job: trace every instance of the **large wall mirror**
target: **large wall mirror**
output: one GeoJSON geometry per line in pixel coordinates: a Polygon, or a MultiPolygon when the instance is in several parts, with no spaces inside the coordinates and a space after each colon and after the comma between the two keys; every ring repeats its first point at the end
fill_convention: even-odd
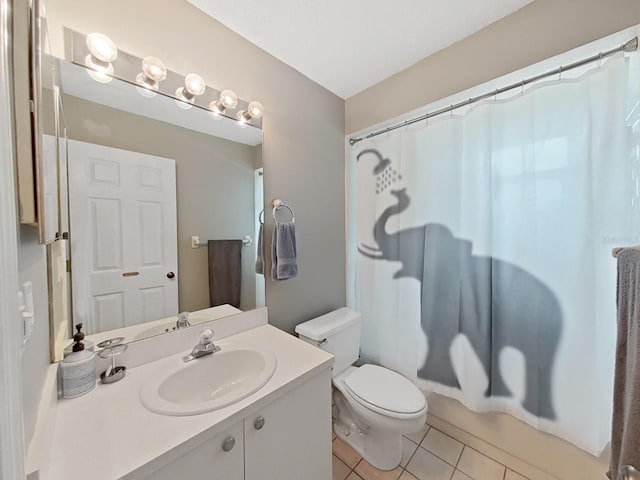
{"type": "Polygon", "coordinates": [[[143,89],[134,83],[116,78],[99,78],[84,66],[51,57],[58,75],[59,112],[43,112],[43,117],[58,115],[63,132],[44,128],[43,145],[58,149],[57,173],[63,181],[59,199],[61,218],[68,219],[68,236],[49,246],[50,283],[52,292],[52,358],[58,361],[71,341],[72,326],[82,321],[87,337],[96,344],[111,337],[124,337],[127,343],[265,305],[264,276],[256,271],[257,248],[263,207],[262,129],[249,125],[241,126],[226,116],[212,116],[210,111],[197,105],[186,105],[169,95],[143,89]]]}

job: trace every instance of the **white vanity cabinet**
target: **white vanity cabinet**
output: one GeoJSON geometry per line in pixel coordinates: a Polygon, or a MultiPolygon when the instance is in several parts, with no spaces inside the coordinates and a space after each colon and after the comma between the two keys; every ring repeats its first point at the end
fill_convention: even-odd
{"type": "Polygon", "coordinates": [[[248,416],[244,420],[245,474],[245,480],[326,480],[331,478],[331,383],[330,368],[291,391],[248,416]]]}
{"type": "Polygon", "coordinates": [[[212,439],[191,450],[144,478],[150,480],[174,480],[192,478],[207,480],[324,480],[331,479],[331,370],[327,368],[300,385],[257,408],[250,408],[254,412],[245,415],[243,419],[212,439]],[[234,444],[230,449],[231,437],[234,444]]]}
{"type": "Polygon", "coordinates": [[[227,430],[186,453],[164,467],[145,477],[149,480],[175,480],[184,479],[219,480],[244,480],[243,424],[240,422],[227,430]]]}

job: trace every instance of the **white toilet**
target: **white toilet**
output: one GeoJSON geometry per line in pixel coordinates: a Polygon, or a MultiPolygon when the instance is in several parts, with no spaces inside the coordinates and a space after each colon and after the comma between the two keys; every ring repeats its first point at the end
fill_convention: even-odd
{"type": "Polygon", "coordinates": [[[319,347],[335,356],[333,371],[334,424],[336,435],[349,444],[370,464],[381,470],[392,470],[400,464],[402,456],[402,434],[416,432],[425,424],[427,409],[427,403],[424,395],[411,381],[399,374],[384,367],[367,364],[357,367],[351,365],[359,358],[359,349],[362,314],[347,308],[342,308],[298,325],[295,330],[301,339],[319,347]]]}

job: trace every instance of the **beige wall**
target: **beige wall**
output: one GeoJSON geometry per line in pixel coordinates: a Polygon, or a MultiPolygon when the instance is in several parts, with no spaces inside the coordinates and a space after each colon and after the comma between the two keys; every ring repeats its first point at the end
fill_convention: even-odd
{"type": "MultiPolygon", "coordinates": [[[[261,101],[265,107],[263,155],[266,201],[280,197],[292,206],[296,213],[299,261],[299,278],[278,283],[268,280],[266,285],[270,322],[291,332],[297,323],[345,304],[344,165],[344,101],[271,56],[182,0],[166,0],[161,4],[152,0],[114,0],[109,2],[93,0],[45,0],[54,55],[63,56],[63,25],[84,33],[99,31],[111,37],[120,48],[139,56],[154,55],[162,59],[169,69],[186,74],[192,71],[200,73],[209,85],[218,88],[231,88],[243,99],[261,101]]],[[[267,214],[267,236],[271,231],[271,220],[267,214]]]]}
{"type": "Polygon", "coordinates": [[[19,232],[19,256],[18,260],[20,285],[30,280],[33,286],[34,302],[34,327],[32,336],[25,346],[22,355],[22,366],[24,425],[25,438],[27,445],[33,434],[37,416],[37,410],[43,385],[47,370],[50,364],[49,349],[49,322],[48,289],[46,262],[46,247],[39,244],[38,237],[39,233],[36,227],[21,225],[19,232]]]}
{"type": "MultiPolygon", "coordinates": [[[[348,99],[346,103],[346,133],[352,133],[488,81],[636,24],[640,23],[640,3],[636,0],[537,0],[526,7],[395,75],[348,99]]],[[[607,453],[598,459],[553,436],[544,434],[507,415],[497,414],[479,414],[472,412],[454,400],[434,395],[429,402],[430,414],[445,420],[442,426],[451,425],[451,433],[461,432],[464,440],[496,458],[511,459],[520,471],[534,478],[601,479],[607,466],[607,453]]]]}
{"type": "Polygon", "coordinates": [[[346,133],[352,133],[457,93],[636,24],[640,22],[640,3],[636,0],[538,0],[461,41],[424,59],[410,67],[346,100],[346,133]]]}
{"type": "MultiPolygon", "coordinates": [[[[176,190],[177,202],[179,305],[180,311],[194,311],[209,307],[207,248],[191,249],[191,235],[198,235],[203,243],[210,239],[241,239],[246,235],[254,236],[254,161],[261,150],[260,146],[252,147],[100,105],[73,96],[63,95],[63,102],[68,138],[91,143],[169,158],[176,160],[176,190]]],[[[242,249],[242,284],[241,309],[245,310],[255,308],[255,250],[252,245],[242,249]]]]}

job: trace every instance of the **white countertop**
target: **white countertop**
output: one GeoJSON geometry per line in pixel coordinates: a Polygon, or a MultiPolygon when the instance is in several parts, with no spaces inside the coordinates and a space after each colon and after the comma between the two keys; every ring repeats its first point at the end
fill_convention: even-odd
{"type": "Polygon", "coordinates": [[[182,453],[209,439],[253,411],[263,406],[331,365],[333,356],[269,325],[265,325],[225,338],[224,343],[254,344],[270,348],[277,357],[276,371],[268,383],[254,394],[228,407],[199,415],[178,417],[155,414],[145,409],[138,398],[141,384],[151,372],[179,359],[184,352],[128,370],[126,376],[122,381],[109,385],[98,383],[93,392],[75,399],[60,400],[57,409],[54,437],[47,469],[40,472],[40,478],[46,480],[112,480],[124,477],[168,452],[182,453]]]}

